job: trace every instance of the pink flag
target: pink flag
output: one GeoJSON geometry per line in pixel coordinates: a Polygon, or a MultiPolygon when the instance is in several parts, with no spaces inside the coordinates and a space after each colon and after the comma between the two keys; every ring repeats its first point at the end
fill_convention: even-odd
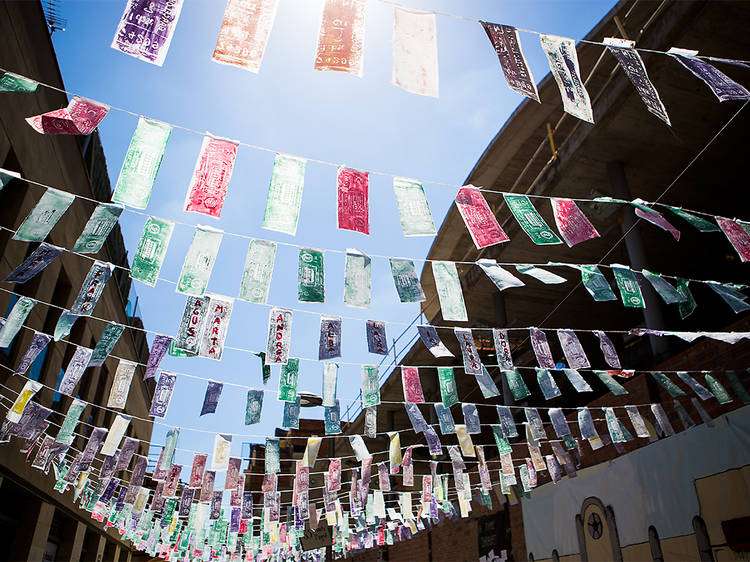
{"type": "Polygon", "coordinates": [[[236,66],[252,72],[257,73],[261,64],[269,35],[275,19],[279,0],[228,0],[212,60],[219,63],[236,66]]]}
{"type": "Polygon", "coordinates": [[[401,367],[403,392],[405,401],[413,403],[423,403],[425,401],[420,381],[418,370],[416,367],[401,367]]]}
{"type": "Polygon", "coordinates": [[[368,173],[341,167],[337,172],[337,183],[338,191],[337,195],[338,209],[338,229],[349,230],[369,235],[369,182],[368,173]]]}
{"type": "Polygon", "coordinates": [[[676,241],[679,241],[680,237],[680,233],[678,229],[671,224],[661,213],[653,210],[646,210],[640,207],[635,207],[635,215],[653,224],[666,231],[670,232],[676,241]]]}
{"type": "Polygon", "coordinates": [[[25,119],[33,129],[42,134],[58,134],[87,135],[93,132],[109,111],[110,106],[76,96],[69,103],[67,107],[25,119]]]}
{"type": "Polygon", "coordinates": [[[750,224],[746,227],[738,221],[716,216],[717,223],[741,258],[743,262],[750,261],[750,224]]]}
{"type": "Polygon", "coordinates": [[[341,71],[361,76],[364,45],[365,25],[365,0],[326,0],[323,10],[318,38],[317,52],[314,68],[321,71],[341,71]]]}
{"type": "Polygon", "coordinates": [[[564,199],[552,198],[551,200],[555,222],[560,233],[566,244],[570,247],[587,240],[601,236],[595,228],[575,203],[572,199],[564,199]]]}
{"type": "Polygon", "coordinates": [[[199,488],[203,480],[207,458],[206,454],[195,453],[189,483],[189,487],[199,488]]]}
{"type": "Polygon", "coordinates": [[[205,135],[200,153],[194,169],[192,180],[186,196],[185,210],[200,213],[216,218],[220,217],[225,198],[231,177],[234,163],[237,153],[238,143],[205,135]]]}
{"type": "Polygon", "coordinates": [[[508,241],[509,238],[500,226],[480,190],[471,185],[460,188],[455,199],[456,204],[475,244],[478,249],[508,241]]]}

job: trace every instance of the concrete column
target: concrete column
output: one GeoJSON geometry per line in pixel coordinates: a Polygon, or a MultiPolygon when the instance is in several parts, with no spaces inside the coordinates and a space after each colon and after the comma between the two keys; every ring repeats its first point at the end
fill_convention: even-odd
{"type": "Polygon", "coordinates": [[[120,555],[121,551],[121,548],[119,544],[116,544],[114,550],[113,558],[113,562],[119,562],[120,555]]]}
{"type": "Polygon", "coordinates": [[[133,562],[131,561],[132,557],[132,551],[128,550],[130,551],[127,551],[127,554],[125,562],[133,562]]]}
{"type": "Polygon", "coordinates": [[[95,558],[96,562],[103,562],[104,551],[106,547],[107,541],[106,535],[100,535],[95,558]]]}
{"type": "Polygon", "coordinates": [[[34,526],[30,545],[27,557],[28,561],[31,562],[42,560],[46,547],[50,529],[55,510],[53,505],[45,502],[41,502],[39,508],[38,515],[34,526]]]}
{"type": "Polygon", "coordinates": [[[57,558],[61,560],[68,560],[71,562],[80,562],[80,559],[86,531],[86,525],[79,521],[70,521],[70,523],[65,525],[65,541],[59,547],[57,553],[57,558]]]}

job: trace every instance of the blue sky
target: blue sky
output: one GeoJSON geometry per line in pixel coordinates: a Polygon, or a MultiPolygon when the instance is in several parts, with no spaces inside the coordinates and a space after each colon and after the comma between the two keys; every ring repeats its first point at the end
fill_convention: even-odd
{"type": "MultiPolygon", "coordinates": [[[[67,29],[52,35],[67,90],[149,117],[290,154],[420,179],[460,185],[486,146],[522,98],[507,88],[498,60],[479,24],[437,15],[440,82],[439,100],[411,94],[391,85],[392,6],[368,0],[363,77],[312,70],[322,0],[281,0],[259,75],[210,61],[226,3],[219,0],[186,0],[164,67],[150,65],[109,48],[126,0],[90,1],[61,1],[67,29]]],[[[202,136],[174,129],[146,212],[159,217],[210,226],[234,233],[312,247],[342,250],[352,247],[369,254],[425,257],[433,238],[405,238],[401,231],[390,177],[370,176],[371,236],[336,230],[336,168],[308,162],[298,233],[294,237],[260,229],[274,154],[241,146],[220,221],[182,210],[202,136]]],[[[269,297],[270,304],[309,310],[312,314],[294,313],[292,356],[317,359],[319,313],[356,317],[343,322],[343,363],[377,363],[381,357],[367,353],[364,319],[409,323],[419,312],[418,305],[399,304],[386,259],[373,259],[372,307],[365,311],[342,306],[344,254],[326,253],[326,304],[297,303],[297,248],[280,246],[269,297]]],[[[198,417],[207,383],[179,376],[168,415],[154,426],[153,443],[162,443],[169,426],[182,427],[178,448],[211,452],[215,432],[244,434],[233,439],[232,455],[239,455],[242,441],[260,443],[281,424],[282,408],[274,393],[266,393],[261,424],[244,426],[245,389],[226,386],[216,414],[198,417]]],[[[485,1],[409,0],[408,5],[575,38],[583,37],[613,5],[613,1],[485,1]]],[[[227,349],[221,362],[198,358],[165,358],[162,368],[221,381],[263,388],[259,360],[250,354],[227,349]]],[[[153,288],[134,282],[146,328],[175,335],[186,300],[171,284],[160,282],[153,288]]],[[[236,301],[226,345],[262,351],[266,340],[268,307],[236,301]]],[[[208,291],[233,297],[238,292],[248,241],[225,234],[208,291]]],[[[138,118],[113,110],[99,126],[113,187],[138,118]]],[[[194,230],[177,225],[160,277],[176,282],[194,230]]],[[[360,367],[352,364],[340,368],[338,394],[344,411],[360,390],[360,367]]],[[[536,35],[521,32],[522,45],[537,82],[549,71],[536,35]]],[[[438,226],[451,205],[455,190],[425,183],[425,191],[438,226]]],[[[126,245],[132,257],[146,218],[126,211],[120,218],[126,245]]],[[[301,361],[299,389],[320,393],[322,364],[301,361]]],[[[176,462],[189,468],[193,454],[178,450],[176,462]]],[[[322,408],[303,409],[303,416],[322,418],[322,408]]],[[[389,324],[388,338],[397,337],[403,326],[389,324]]],[[[277,368],[266,388],[278,389],[277,368]]]]}

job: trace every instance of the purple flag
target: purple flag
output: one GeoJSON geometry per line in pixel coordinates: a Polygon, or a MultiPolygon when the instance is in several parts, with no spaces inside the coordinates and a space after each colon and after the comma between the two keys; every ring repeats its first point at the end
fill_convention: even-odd
{"type": "Polygon", "coordinates": [[[212,381],[208,381],[208,384],[205,395],[200,415],[202,416],[209,413],[215,413],[223,388],[223,383],[212,381]]]}
{"type": "Polygon", "coordinates": [[[171,336],[160,335],[156,335],[153,342],[147,364],[144,376],[144,381],[154,377],[159,366],[169,347],[172,340],[171,336]]]}
{"type": "Polygon", "coordinates": [[[176,381],[176,375],[162,371],[159,378],[154,394],[149,413],[152,417],[165,417],[172,395],[176,381]]]}
{"type": "Polygon", "coordinates": [[[540,367],[548,369],[555,369],[555,364],[545,333],[537,328],[531,327],[530,332],[532,346],[540,367]]]}

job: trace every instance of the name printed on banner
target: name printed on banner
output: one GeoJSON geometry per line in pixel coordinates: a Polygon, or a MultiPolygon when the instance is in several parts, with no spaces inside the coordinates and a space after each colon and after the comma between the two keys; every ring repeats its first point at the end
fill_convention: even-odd
{"type": "Polygon", "coordinates": [[[211,359],[220,360],[223,354],[224,344],[227,334],[234,303],[234,299],[212,294],[210,298],[199,355],[211,359]]]}
{"type": "Polygon", "coordinates": [[[176,348],[191,354],[197,354],[199,351],[207,319],[211,304],[211,297],[207,295],[202,296],[188,296],[183,314],[177,335],[174,340],[174,344],[176,348]]]}
{"type": "Polygon", "coordinates": [[[293,314],[291,310],[275,307],[269,311],[269,333],[268,337],[265,364],[269,365],[274,364],[286,364],[288,360],[291,341],[291,331],[293,314]]]}

